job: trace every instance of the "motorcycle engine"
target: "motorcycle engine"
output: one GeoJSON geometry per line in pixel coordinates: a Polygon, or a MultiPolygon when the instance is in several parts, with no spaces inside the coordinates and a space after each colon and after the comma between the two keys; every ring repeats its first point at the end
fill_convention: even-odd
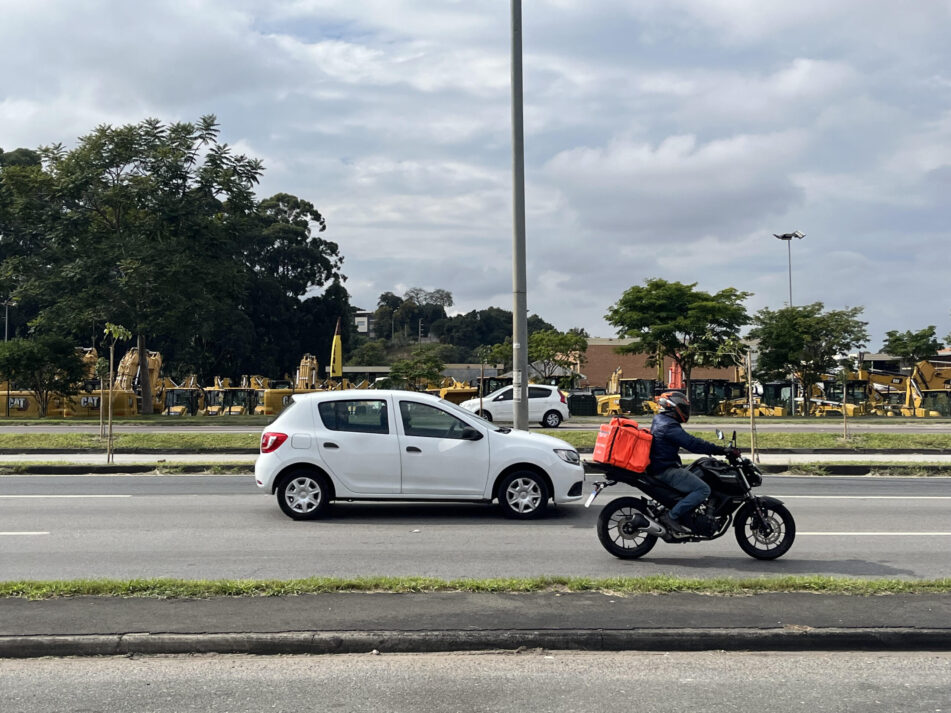
{"type": "Polygon", "coordinates": [[[693,513],[689,526],[692,531],[700,536],[711,537],[719,530],[718,524],[715,517],[702,513],[693,513]]]}

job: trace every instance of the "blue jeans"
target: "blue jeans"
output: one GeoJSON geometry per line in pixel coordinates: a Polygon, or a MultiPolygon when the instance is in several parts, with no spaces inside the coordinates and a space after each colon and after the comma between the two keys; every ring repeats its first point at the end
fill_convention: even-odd
{"type": "Polygon", "coordinates": [[[654,477],[685,496],[670,509],[670,516],[679,521],[683,515],[687,515],[708,498],[712,489],[702,479],[686,469],[681,467],[671,467],[654,477]]]}

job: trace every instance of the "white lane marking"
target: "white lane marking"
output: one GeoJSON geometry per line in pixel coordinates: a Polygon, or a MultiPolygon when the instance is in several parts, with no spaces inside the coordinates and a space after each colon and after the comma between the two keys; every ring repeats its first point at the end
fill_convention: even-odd
{"type": "Polygon", "coordinates": [[[13,531],[8,532],[0,532],[0,536],[29,536],[48,535],[51,534],[47,531],[36,531],[32,532],[26,531],[19,532],[13,531]]]}
{"type": "Polygon", "coordinates": [[[843,537],[862,536],[886,536],[890,537],[895,536],[905,537],[920,536],[951,536],[951,532],[891,532],[887,531],[881,532],[801,532],[797,531],[796,536],[839,536],[843,537]]]}
{"type": "Polygon", "coordinates": [[[24,494],[22,495],[0,495],[0,499],[35,499],[70,498],[74,499],[97,498],[130,498],[134,496],[127,494],[79,494],[75,495],[59,494],[46,495],[34,494],[24,494]]]}

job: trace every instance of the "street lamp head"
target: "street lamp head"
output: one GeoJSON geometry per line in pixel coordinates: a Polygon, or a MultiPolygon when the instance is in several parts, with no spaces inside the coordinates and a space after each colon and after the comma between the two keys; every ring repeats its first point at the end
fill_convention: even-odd
{"type": "Polygon", "coordinates": [[[790,241],[794,238],[801,239],[805,237],[805,234],[797,230],[791,233],[780,234],[772,234],[778,239],[783,240],[790,241]]]}

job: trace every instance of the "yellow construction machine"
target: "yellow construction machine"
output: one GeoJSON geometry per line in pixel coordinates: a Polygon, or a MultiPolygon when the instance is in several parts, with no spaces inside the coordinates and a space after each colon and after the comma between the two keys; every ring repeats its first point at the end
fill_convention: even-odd
{"type": "Polygon", "coordinates": [[[607,385],[607,394],[597,397],[597,411],[599,415],[616,415],[624,413],[635,414],[654,414],[660,409],[654,399],[658,387],[662,386],[661,382],[651,379],[623,378],[622,368],[618,367],[613,373],[607,385]]]}
{"type": "Polygon", "coordinates": [[[428,393],[431,393],[453,403],[459,404],[469,399],[478,397],[479,387],[461,382],[451,377],[446,377],[440,381],[439,385],[432,385],[424,390],[428,393]]]}
{"type": "Polygon", "coordinates": [[[163,381],[164,403],[163,415],[172,416],[193,416],[204,412],[205,406],[204,390],[197,383],[197,378],[194,374],[189,376],[179,384],[166,376],[163,381]]]}
{"type": "Polygon", "coordinates": [[[230,378],[226,377],[215,377],[214,386],[205,388],[205,414],[209,416],[236,415],[245,415],[255,413],[255,405],[257,398],[257,389],[251,386],[250,377],[244,375],[240,385],[232,385],[230,378]]]}
{"type": "Polygon", "coordinates": [[[324,390],[324,385],[319,380],[319,365],[316,357],[310,354],[304,354],[301,359],[297,371],[293,380],[288,378],[272,381],[263,377],[251,377],[252,383],[256,388],[256,405],[253,413],[260,415],[275,415],[279,413],[291,402],[292,396],[296,393],[324,390]]]}

